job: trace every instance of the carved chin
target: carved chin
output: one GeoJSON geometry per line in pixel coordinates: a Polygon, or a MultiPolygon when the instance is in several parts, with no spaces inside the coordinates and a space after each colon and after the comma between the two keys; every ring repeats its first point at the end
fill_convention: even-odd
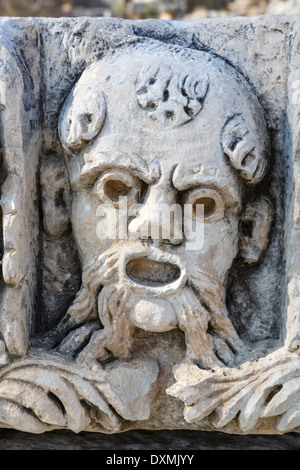
{"type": "Polygon", "coordinates": [[[130,314],[130,319],[135,326],[144,330],[154,332],[164,332],[173,329],[177,326],[177,318],[176,313],[172,305],[167,301],[160,299],[151,299],[147,300],[141,299],[133,307],[130,314]]]}

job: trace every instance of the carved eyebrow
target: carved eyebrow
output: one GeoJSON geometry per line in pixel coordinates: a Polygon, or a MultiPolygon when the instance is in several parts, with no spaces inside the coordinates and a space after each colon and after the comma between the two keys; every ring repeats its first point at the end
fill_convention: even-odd
{"type": "Polygon", "coordinates": [[[210,175],[201,173],[201,168],[198,172],[192,171],[188,172],[181,176],[175,171],[173,177],[173,185],[177,190],[182,191],[196,187],[211,188],[220,192],[226,202],[229,206],[237,204],[241,205],[241,193],[238,181],[234,181],[235,179],[233,175],[229,177],[225,177],[220,174],[220,169],[211,169],[210,175]],[[239,189],[235,188],[236,184],[239,189]]]}
{"type": "Polygon", "coordinates": [[[84,164],[81,170],[78,182],[78,186],[86,186],[92,183],[102,171],[112,168],[124,169],[125,171],[129,171],[142,180],[149,184],[155,179],[157,171],[156,167],[150,167],[140,155],[136,154],[127,154],[123,152],[115,151],[111,152],[107,151],[105,152],[99,152],[91,154],[89,159],[84,164]]]}

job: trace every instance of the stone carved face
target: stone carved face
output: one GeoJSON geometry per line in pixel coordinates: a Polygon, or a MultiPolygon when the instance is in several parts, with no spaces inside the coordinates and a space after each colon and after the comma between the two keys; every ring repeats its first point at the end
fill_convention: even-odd
{"type": "Polygon", "coordinates": [[[259,104],[243,78],[224,62],[203,52],[196,52],[152,42],[131,47],[107,57],[85,70],[62,109],[59,126],[61,141],[67,152],[67,162],[72,190],[72,210],[71,221],[83,268],[83,286],[68,313],[69,321],[79,324],[98,315],[104,328],[94,333],[88,345],[79,356],[83,362],[95,358],[105,360],[108,356],[125,357],[130,354],[133,329],[137,327],[149,331],[160,332],[179,327],[185,334],[188,357],[204,367],[234,363],[235,356],[243,347],[226,310],[225,297],[228,272],[239,251],[247,262],[258,261],[268,241],[267,234],[271,219],[270,208],[267,199],[244,204],[245,197],[266,172],[268,145],[267,132],[259,104]],[[145,235],[145,227],[160,223],[156,230],[163,230],[163,220],[158,221],[153,207],[175,204],[204,205],[204,246],[195,250],[188,250],[186,240],[176,238],[172,230],[169,236],[154,240],[145,235]],[[137,203],[141,204],[128,221],[130,240],[101,240],[97,235],[97,208],[105,203],[118,210],[119,196],[127,196],[128,210],[137,203]]]}

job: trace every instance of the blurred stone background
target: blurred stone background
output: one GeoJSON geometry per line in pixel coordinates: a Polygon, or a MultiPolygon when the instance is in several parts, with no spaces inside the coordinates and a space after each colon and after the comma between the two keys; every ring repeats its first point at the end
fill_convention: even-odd
{"type": "Polygon", "coordinates": [[[300,0],[26,0],[0,0],[0,16],[36,16],[59,17],[77,17],[81,16],[102,17],[116,17],[134,19],[142,19],[151,18],[185,20],[192,20],[205,17],[244,16],[251,17],[266,14],[300,14],[300,0]]]}

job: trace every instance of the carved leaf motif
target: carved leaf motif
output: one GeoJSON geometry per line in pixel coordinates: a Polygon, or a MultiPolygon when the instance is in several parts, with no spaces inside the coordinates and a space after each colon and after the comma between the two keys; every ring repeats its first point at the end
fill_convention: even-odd
{"type": "Polygon", "coordinates": [[[20,430],[39,433],[55,427],[66,427],[78,432],[84,429],[90,420],[82,403],[83,399],[86,404],[95,405],[102,415],[100,421],[105,430],[109,430],[117,425],[118,419],[109,407],[108,403],[103,399],[93,383],[73,373],[56,368],[52,365],[45,367],[38,365],[25,365],[12,370],[5,374],[3,379],[0,383],[0,397],[1,405],[0,422],[11,425],[20,430]]]}
{"type": "Polygon", "coordinates": [[[174,372],[178,382],[168,389],[167,393],[181,399],[185,404],[185,418],[187,422],[192,423],[198,422],[208,417],[216,428],[222,428],[235,419],[241,431],[246,432],[252,431],[258,423],[260,418],[266,418],[277,417],[277,429],[281,432],[293,431],[300,426],[300,357],[296,355],[280,355],[280,350],[251,364],[247,363],[236,369],[222,368],[211,371],[199,370],[195,371],[195,366],[182,365],[174,372]],[[196,379],[192,382],[189,378],[191,372],[196,379]]]}
{"type": "Polygon", "coordinates": [[[39,433],[58,428],[68,428],[77,433],[87,428],[91,423],[92,416],[97,420],[97,431],[100,427],[105,432],[115,432],[121,429],[122,418],[135,420],[142,419],[147,419],[150,412],[148,393],[152,384],[156,379],[158,371],[156,364],[152,361],[136,361],[130,364],[122,363],[118,366],[110,366],[104,371],[99,364],[97,371],[87,370],[51,359],[47,361],[35,360],[27,360],[21,361],[3,370],[0,380],[0,423],[25,432],[39,433]],[[122,389],[119,394],[116,387],[116,377],[129,381],[129,384],[135,384],[136,394],[122,389]]]}

